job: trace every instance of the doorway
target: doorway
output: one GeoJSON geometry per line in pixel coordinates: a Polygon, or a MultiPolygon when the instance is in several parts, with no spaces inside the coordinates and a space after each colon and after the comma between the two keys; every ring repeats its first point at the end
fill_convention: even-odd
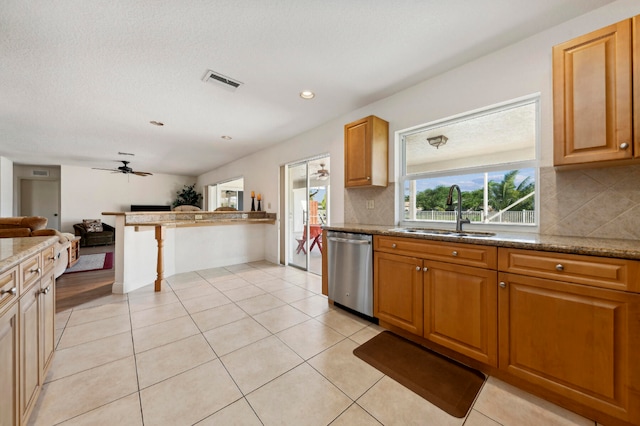
{"type": "Polygon", "coordinates": [[[60,226],[58,213],[60,193],[59,188],[59,181],[47,180],[20,179],[20,216],[42,216],[47,218],[47,228],[60,230],[60,226]]]}
{"type": "Polygon", "coordinates": [[[286,208],[287,216],[286,233],[286,246],[287,264],[320,275],[322,274],[322,257],[323,243],[321,234],[323,225],[329,223],[330,167],[329,155],[287,165],[287,182],[286,208]]]}

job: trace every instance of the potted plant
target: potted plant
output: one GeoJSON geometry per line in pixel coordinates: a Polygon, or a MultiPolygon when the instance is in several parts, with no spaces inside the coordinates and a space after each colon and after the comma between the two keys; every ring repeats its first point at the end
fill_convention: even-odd
{"type": "Polygon", "coordinates": [[[183,205],[190,205],[199,207],[202,199],[202,195],[194,189],[195,187],[195,183],[191,185],[184,185],[184,188],[178,191],[177,192],[177,196],[175,200],[172,205],[174,208],[183,205]]]}

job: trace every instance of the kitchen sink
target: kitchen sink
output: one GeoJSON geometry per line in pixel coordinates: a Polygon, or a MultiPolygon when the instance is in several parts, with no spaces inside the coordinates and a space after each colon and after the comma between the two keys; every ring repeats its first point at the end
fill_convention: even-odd
{"type": "Polygon", "coordinates": [[[457,231],[442,229],[414,228],[394,228],[389,231],[409,234],[428,235],[438,235],[460,237],[490,237],[495,236],[495,233],[488,232],[466,231],[457,232],[457,231]]]}

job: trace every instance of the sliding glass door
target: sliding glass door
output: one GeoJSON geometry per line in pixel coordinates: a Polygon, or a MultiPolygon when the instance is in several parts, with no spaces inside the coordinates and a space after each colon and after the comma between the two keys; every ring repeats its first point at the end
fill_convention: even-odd
{"type": "Polygon", "coordinates": [[[293,164],[288,166],[287,216],[288,264],[301,268],[320,275],[322,271],[322,262],[321,258],[323,246],[322,235],[322,225],[328,223],[329,184],[329,157],[322,157],[293,164]]]}

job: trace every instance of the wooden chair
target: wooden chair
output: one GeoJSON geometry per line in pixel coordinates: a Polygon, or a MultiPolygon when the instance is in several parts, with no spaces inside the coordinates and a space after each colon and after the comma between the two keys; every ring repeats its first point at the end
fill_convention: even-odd
{"type": "Polygon", "coordinates": [[[299,254],[302,250],[304,254],[308,253],[306,251],[305,244],[308,240],[312,242],[309,250],[313,250],[316,245],[321,253],[322,251],[322,229],[320,225],[310,225],[310,239],[307,238],[306,226],[304,227],[302,239],[295,239],[298,243],[296,250],[296,254],[299,254]]]}

